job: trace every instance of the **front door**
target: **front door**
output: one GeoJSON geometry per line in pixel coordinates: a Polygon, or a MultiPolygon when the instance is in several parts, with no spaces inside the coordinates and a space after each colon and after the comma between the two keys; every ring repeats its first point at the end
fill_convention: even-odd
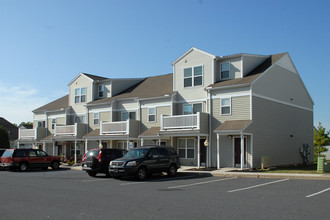
{"type": "MultiPolygon", "coordinates": [[[[240,165],[241,163],[241,138],[235,138],[234,141],[234,148],[235,154],[234,158],[235,162],[235,165],[240,165]]],[[[246,138],[244,138],[244,164],[246,164],[246,138]]]]}
{"type": "Polygon", "coordinates": [[[205,166],[206,164],[206,145],[205,147],[204,143],[206,139],[200,139],[200,164],[201,166],[205,166]]]}

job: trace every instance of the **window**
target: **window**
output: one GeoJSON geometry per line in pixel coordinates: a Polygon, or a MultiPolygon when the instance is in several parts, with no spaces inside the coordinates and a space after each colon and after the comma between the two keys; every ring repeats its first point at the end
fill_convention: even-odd
{"type": "Polygon", "coordinates": [[[74,118],[74,122],[77,123],[85,123],[85,116],[75,116],[74,118]]]}
{"type": "Polygon", "coordinates": [[[36,151],[32,150],[30,150],[29,153],[29,157],[37,157],[37,155],[36,151]]]}
{"type": "Polygon", "coordinates": [[[179,144],[178,142],[179,150],[179,157],[185,159],[193,159],[194,157],[195,152],[195,148],[194,139],[179,139],[179,144]]]}
{"type": "MultiPolygon", "coordinates": [[[[70,150],[71,156],[74,156],[75,152],[75,144],[74,143],[70,143],[70,150]]],[[[80,146],[81,145],[77,144],[76,149],[77,155],[80,155],[81,151],[80,150],[80,146]]]]}
{"type": "Polygon", "coordinates": [[[40,157],[47,157],[48,156],[46,152],[45,154],[45,152],[41,150],[37,150],[37,155],[40,157]]]}
{"type": "Polygon", "coordinates": [[[120,149],[127,149],[127,142],[125,141],[118,141],[117,144],[117,148],[120,149]]]}
{"type": "Polygon", "coordinates": [[[195,114],[198,112],[202,112],[202,103],[197,103],[195,104],[187,104],[183,105],[183,113],[184,115],[195,114]]]}
{"type": "Polygon", "coordinates": [[[77,103],[82,102],[80,103],[86,102],[86,87],[82,87],[84,88],[76,88],[75,91],[75,103],[77,103]]]}
{"type": "Polygon", "coordinates": [[[203,84],[203,66],[195,66],[197,67],[189,68],[184,69],[184,87],[190,87],[199,86],[203,84]]]}
{"type": "Polygon", "coordinates": [[[230,115],[231,113],[231,98],[222,98],[221,100],[220,98],[221,106],[221,115],[230,115]]]}
{"type": "Polygon", "coordinates": [[[229,79],[230,77],[230,63],[228,62],[224,63],[221,63],[220,72],[220,79],[229,79]]]}
{"type": "Polygon", "coordinates": [[[99,98],[103,98],[104,96],[104,87],[105,89],[104,85],[99,85],[98,88],[98,96],[99,98]]]}
{"type": "Polygon", "coordinates": [[[148,121],[151,122],[156,122],[156,109],[154,106],[153,108],[149,108],[148,111],[148,121]]]}
{"type": "Polygon", "coordinates": [[[52,119],[52,129],[55,129],[56,119],[52,119]]]}
{"type": "Polygon", "coordinates": [[[99,125],[99,113],[95,113],[93,114],[94,120],[94,125],[99,125]]]}
{"type": "Polygon", "coordinates": [[[45,127],[45,121],[38,121],[38,127],[45,127]]]}
{"type": "Polygon", "coordinates": [[[122,112],[121,115],[121,121],[125,121],[129,119],[133,119],[134,121],[136,118],[136,113],[134,112],[122,112]]]}

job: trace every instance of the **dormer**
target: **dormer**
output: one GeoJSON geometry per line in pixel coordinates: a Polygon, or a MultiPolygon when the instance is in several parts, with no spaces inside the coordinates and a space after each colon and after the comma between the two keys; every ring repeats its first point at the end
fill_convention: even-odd
{"type": "Polygon", "coordinates": [[[260,55],[246,54],[241,53],[239,54],[218,57],[216,58],[215,67],[215,82],[218,82],[233,79],[241,78],[245,77],[245,76],[269,57],[269,56],[260,55]]]}

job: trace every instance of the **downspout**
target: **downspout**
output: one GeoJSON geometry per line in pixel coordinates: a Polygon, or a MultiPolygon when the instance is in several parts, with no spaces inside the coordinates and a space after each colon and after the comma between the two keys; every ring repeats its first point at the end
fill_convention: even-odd
{"type": "Polygon", "coordinates": [[[212,165],[211,152],[211,148],[213,143],[212,142],[212,114],[211,116],[212,108],[212,103],[211,105],[212,100],[211,91],[207,89],[208,103],[209,122],[209,145],[207,149],[208,155],[208,166],[211,167],[212,165]]]}
{"type": "MultiPolygon", "coordinates": [[[[139,116],[138,124],[139,122],[138,133],[140,136],[141,132],[141,105],[140,100],[136,100],[138,101],[138,118],[139,116]]],[[[138,139],[138,147],[142,145],[141,140],[139,141],[138,139]]]]}

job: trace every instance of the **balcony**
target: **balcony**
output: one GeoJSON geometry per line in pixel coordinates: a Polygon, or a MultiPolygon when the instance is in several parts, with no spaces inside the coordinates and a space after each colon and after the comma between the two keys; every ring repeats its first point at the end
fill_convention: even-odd
{"type": "Polygon", "coordinates": [[[86,124],[76,123],[73,125],[55,125],[54,134],[55,138],[57,136],[63,136],[67,137],[70,136],[78,138],[80,138],[84,135],[86,134],[87,130],[87,126],[86,124]]]}
{"type": "Polygon", "coordinates": [[[206,113],[202,113],[198,112],[197,114],[185,115],[165,116],[161,115],[161,124],[160,131],[181,130],[202,130],[206,132],[208,129],[208,114],[206,113]]]}
{"type": "Polygon", "coordinates": [[[102,121],[100,125],[100,135],[118,135],[137,136],[138,134],[138,121],[129,119],[131,120],[115,122],[104,122],[102,121]]]}
{"type": "Polygon", "coordinates": [[[46,128],[40,127],[36,127],[38,128],[30,129],[19,129],[19,138],[17,139],[24,140],[40,140],[46,136],[46,128]]]}

